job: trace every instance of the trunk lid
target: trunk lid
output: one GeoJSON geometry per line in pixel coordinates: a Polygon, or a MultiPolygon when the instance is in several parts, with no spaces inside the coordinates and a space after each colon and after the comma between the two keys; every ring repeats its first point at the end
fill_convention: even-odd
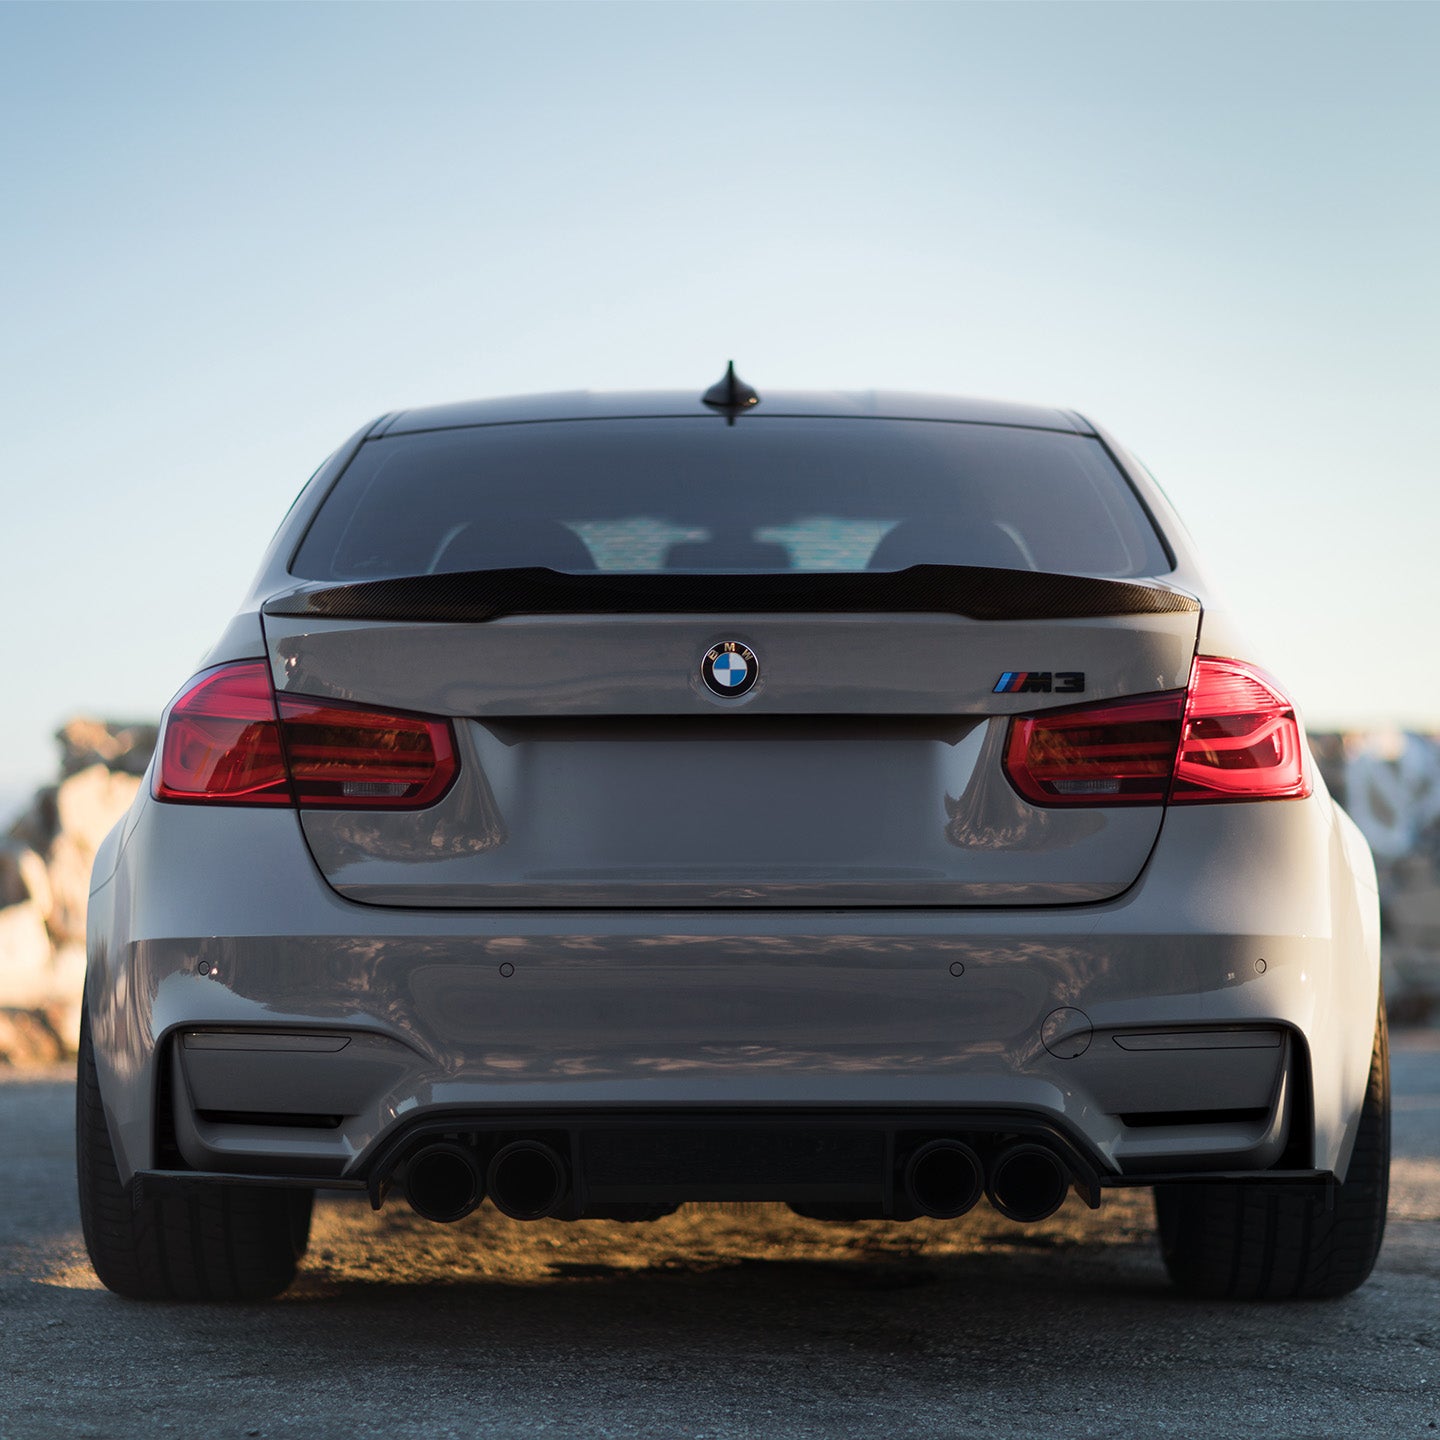
{"type": "Polygon", "coordinates": [[[263,626],[276,690],[451,718],[461,772],[440,802],[422,811],[301,810],[301,824],[317,864],[336,891],[361,903],[424,907],[1037,905],[1103,901],[1133,884],[1158,835],[1163,807],[1044,808],[1023,800],[1001,769],[1009,717],[1041,709],[1184,688],[1200,619],[1196,601],[1160,585],[946,566],[920,566],[868,575],[565,576],[549,571],[485,572],[299,588],[266,604],[263,626]],[[729,643],[759,670],[741,698],[711,692],[701,672],[706,654],[729,643]]]}

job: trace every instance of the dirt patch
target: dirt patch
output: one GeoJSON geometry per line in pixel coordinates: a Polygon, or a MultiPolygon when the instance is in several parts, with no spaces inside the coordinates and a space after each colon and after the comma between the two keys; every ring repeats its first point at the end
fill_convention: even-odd
{"type": "Polygon", "coordinates": [[[441,1226],[418,1218],[402,1203],[390,1202],[377,1214],[359,1201],[323,1198],[317,1204],[309,1251],[293,1295],[322,1292],[334,1285],[377,1283],[416,1285],[492,1283],[531,1286],[617,1278],[621,1275],[699,1273],[749,1265],[803,1262],[851,1265],[883,1282],[887,1269],[903,1277],[904,1261],[964,1255],[1152,1243],[1153,1215],[1149,1190],[1108,1192],[1101,1210],[1094,1213],[1073,1195],[1056,1215],[1037,1225],[1020,1227],[982,1205],[960,1220],[873,1221],[834,1223],[803,1219],[781,1204],[688,1204],[670,1217],[638,1225],[604,1220],[515,1222],[487,1205],[461,1222],[441,1226]]]}

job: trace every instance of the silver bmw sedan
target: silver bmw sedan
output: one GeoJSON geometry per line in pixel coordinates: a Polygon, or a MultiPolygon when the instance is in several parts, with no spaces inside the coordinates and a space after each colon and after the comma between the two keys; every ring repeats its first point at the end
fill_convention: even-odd
{"type": "Polygon", "coordinates": [[[168,707],[148,779],[94,864],[78,1096],[78,1174],[86,1243],[101,1281],[133,1298],[257,1298],[284,1290],[305,1247],[314,1190],[351,1189],[450,1222],[488,1201],[512,1217],[653,1219],[688,1201],[769,1199],[818,1219],[960,1217],[983,1199],[1021,1226],[1120,1186],[1153,1186],[1164,1264],[1190,1293],[1265,1298],[1340,1295],[1369,1275],[1384,1229],[1390,1105],[1374,868],[1362,837],[1324,790],[1293,702],[1214,596],[1162,491],[1116,441],[1074,411],[897,393],[756,393],[731,370],[707,392],[536,396],[402,411],[367,425],[320,467],[281,524],[247,600],[168,707]]]}

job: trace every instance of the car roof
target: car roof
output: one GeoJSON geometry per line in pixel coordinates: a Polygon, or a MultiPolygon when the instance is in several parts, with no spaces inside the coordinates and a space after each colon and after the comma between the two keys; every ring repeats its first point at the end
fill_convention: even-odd
{"type": "MultiPolygon", "coordinates": [[[[704,405],[699,387],[691,391],[574,391],[477,400],[401,410],[381,418],[369,432],[370,437],[487,425],[651,417],[664,418],[714,416],[717,412],[704,405]]],[[[854,392],[828,391],[761,391],[759,407],[738,417],[740,423],[764,417],[891,418],[1011,426],[1090,435],[1094,428],[1076,413],[1061,408],[911,392],[874,390],[854,392]]]]}

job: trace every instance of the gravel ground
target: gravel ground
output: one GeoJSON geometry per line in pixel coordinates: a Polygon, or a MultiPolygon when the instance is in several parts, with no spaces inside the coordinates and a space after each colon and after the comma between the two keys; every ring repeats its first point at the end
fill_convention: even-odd
{"type": "Polygon", "coordinates": [[[784,1437],[1428,1436],[1440,1433],[1440,1101],[1440,1034],[1396,1035],[1396,1163],[1388,1239],[1372,1281],[1345,1301],[1272,1306],[1184,1302],[1169,1292],[1156,1254],[1148,1194],[1113,1191],[1097,1215],[1072,1200],[1049,1223],[1022,1229],[980,1208],[961,1222],[817,1224],[777,1206],[691,1206],[651,1226],[510,1222],[487,1207],[457,1226],[430,1226],[393,1201],[378,1215],[350,1200],[322,1200],[302,1276],[282,1301],[248,1307],[141,1305],[101,1290],[85,1260],[73,1195],[70,1077],[59,1072],[0,1077],[0,1124],[14,1184],[0,1227],[0,1437],[204,1434],[208,1436],[387,1436],[784,1437]]]}

